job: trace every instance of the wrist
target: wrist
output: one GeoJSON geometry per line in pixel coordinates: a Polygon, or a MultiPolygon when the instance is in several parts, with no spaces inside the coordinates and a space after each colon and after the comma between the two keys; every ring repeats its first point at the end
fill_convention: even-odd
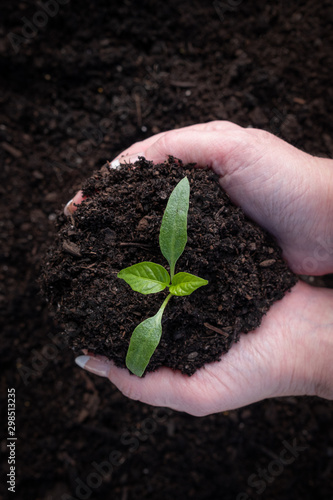
{"type": "Polygon", "coordinates": [[[303,246],[308,246],[307,256],[302,261],[302,274],[319,275],[325,274],[333,272],[333,221],[332,217],[333,209],[333,160],[324,158],[313,157],[310,166],[312,174],[309,178],[308,197],[307,204],[311,209],[312,229],[308,235],[308,242],[303,246]]]}
{"type": "Polygon", "coordinates": [[[301,328],[297,331],[295,338],[297,345],[294,345],[296,355],[292,369],[292,379],[293,393],[296,395],[313,395],[327,399],[333,399],[333,290],[328,289],[309,287],[303,284],[300,286],[306,286],[307,290],[304,296],[304,307],[299,309],[299,316],[302,316],[301,328]]]}
{"type": "Polygon", "coordinates": [[[325,296],[329,295],[329,302],[327,305],[327,311],[326,320],[323,318],[322,324],[318,327],[317,336],[318,340],[317,353],[317,359],[315,364],[314,379],[314,384],[313,391],[316,396],[328,399],[333,400],[333,306],[333,290],[323,290],[325,296]]]}

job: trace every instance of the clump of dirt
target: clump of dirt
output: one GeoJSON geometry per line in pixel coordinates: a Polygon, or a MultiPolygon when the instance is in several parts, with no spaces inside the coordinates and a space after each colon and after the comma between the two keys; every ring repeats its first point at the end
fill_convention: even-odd
{"type": "Polygon", "coordinates": [[[288,268],[281,255],[281,250],[271,236],[246,217],[241,208],[235,206],[219,186],[217,177],[210,170],[187,165],[171,157],[164,164],[154,165],[142,158],[134,164],[124,164],[118,170],[105,166],[84,183],[83,190],[87,197],[70,219],[60,214],[58,218],[59,232],[54,245],[49,251],[42,278],[42,289],[51,304],[56,307],[58,319],[64,327],[63,335],[74,350],[87,349],[93,353],[105,355],[121,367],[125,367],[125,359],[131,334],[140,322],[156,313],[163,299],[163,293],[145,296],[133,291],[117,274],[121,269],[142,261],[151,261],[166,266],[166,262],[160,251],[158,240],[161,221],[170,194],[177,183],[186,175],[191,186],[188,222],[188,242],[175,270],[189,272],[208,280],[210,284],[185,297],[172,297],[163,317],[163,332],[161,341],[146,370],[152,371],[163,365],[190,375],[206,363],[218,360],[239,340],[241,332],[248,333],[259,326],[263,316],[274,302],[281,299],[298,279],[288,268]]]}

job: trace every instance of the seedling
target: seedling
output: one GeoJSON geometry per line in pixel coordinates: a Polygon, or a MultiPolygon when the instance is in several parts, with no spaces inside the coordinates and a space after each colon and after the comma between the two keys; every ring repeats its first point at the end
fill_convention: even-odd
{"type": "Polygon", "coordinates": [[[169,263],[170,273],[161,265],[151,262],[142,262],[126,268],[120,271],[117,276],[130,285],[133,290],[145,295],[159,292],[168,289],[169,293],[156,314],[140,323],[134,330],[131,338],[126,358],[126,366],[131,372],[140,377],[142,376],[152,356],[160,341],[162,330],[162,316],[171,296],[184,296],[189,295],[201,286],[207,285],[208,281],[186,272],[175,273],[175,268],[177,261],[184,251],[187,241],[187,218],[189,206],[190,185],[186,176],[176,186],[170,196],[161,223],[159,238],[159,245],[163,255],[169,263]]]}

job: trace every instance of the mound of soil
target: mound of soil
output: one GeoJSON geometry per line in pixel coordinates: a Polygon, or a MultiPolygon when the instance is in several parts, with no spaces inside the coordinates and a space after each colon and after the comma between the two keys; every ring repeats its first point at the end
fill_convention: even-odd
{"type": "Polygon", "coordinates": [[[142,158],[133,165],[123,165],[117,170],[105,166],[86,181],[83,187],[84,194],[88,196],[71,218],[59,217],[60,231],[55,245],[49,252],[43,278],[43,289],[46,296],[57,309],[58,318],[65,328],[64,334],[70,346],[76,350],[85,348],[94,353],[105,355],[123,368],[131,334],[139,323],[157,312],[167,292],[144,296],[134,291],[116,275],[121,269],[143,261],[151,261],[165,266],[166,262],[160,251],[158,241],[161,222],[168,198],[176,184],[186,175],[191,187],[188,221],[188,242],[175,270],[189,272],[208,280],[210,284],[185,297],[173,297],[164,314],[162,339],[146,370],[152,371],[163,365],[190,375],[207,362],[219,360],[239,338],[241,332],[247,333],[257,328],[271,305],[296,283],[297,278],[288,268],[281,256],[281,250],[271,236],[246,217],[241,209],[232,204],[226,193],[221,190],[216,175],[206,169],[197,169],[171,157],[165,164],[154,165],[142,158]]]}

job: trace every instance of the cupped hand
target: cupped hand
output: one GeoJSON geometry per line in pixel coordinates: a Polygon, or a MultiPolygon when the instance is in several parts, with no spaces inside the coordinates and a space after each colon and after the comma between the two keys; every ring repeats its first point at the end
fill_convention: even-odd
{"type": "MultiPolygon", "coordinates": [[[[221,185],[235,203],[241,206],[246,214],[275,236],[291,269],[298,273],[309,274],[321,274],[333,271],[333,172],[332,161],[314,157],[297,149],[267,132],[255,129],[245,129],[229,122],[211,122],[159,134],[139,143],[133,145],[112,162],[115,166],[123,161],[134,161],[139,155],[155,162],[162,162],[170,155],[182,159],[184,163],[196,163],[201,166],[208,166],[219,175],[221,185]]],[[[281,301],[275,303],[264,318],[261,327],[254,332],[246,335],[218,362],[207,364],[191,377],[163,368],[140,379],[115,366],[103,357],[78,357],[78,364],[88,370],[108,378],[127,396],[156,406],[165,406],[196,415],[204,415],[245,405],[269,397],[291,394],[316,394],[332,398],[333,372],[326,353],[333,355],[333,334],[332,291],[315,289],[299,282],[281,301]]],[[[80,191],[66,207],[66,213],[74,213],[76,205],[83,200],[80,191]]]]}
{"type": "MultiPolygon", "coordinates": [[[[208,166],[219,175],[221,185],[237,205],[241,206],[245,213],[277,238],[291,269],[296,273],[318,275],[333,272],[333,167],[333,160],[315,157],[303,152],[269,133],[260,129],[244,128],[227,121],[216,121],[161,133],[133,145],[118,156],[112,163],[119,166],[119,162],[134,162],[140,155],[156,163],[165,161],[168,155],[172,155],[186,163],[196,163],[200,166],[208,166]]],[[[69,211],[75,210],[75,204],[82,202],[82,194],[80,191],[70,203],[69,211]]]]}
{"type": "Polygon", "coordinates": [[[291,395],[317,395],[333,399],[333,369],[329,365],[330,360],[323,359],[323,353],[330,353],[332,361],[333,349],[332,333],[333,329],[333,290],[314,289],[303,283],[298,283],[282,300],[275,303],[264,318],[260,327],[255,331],[241,337],[240,341],[231,348],[227,354],[223,355],[221,361],[207,364],[190,377],[165,367],[139,378],[129,373],[127,369],[117,368],[112,362],[101,356],[82,357],[85,364],[84,368],[91,372],[108,378],[129,398],[153,405],[166,407],[200,416],[237,408],[266,398],[291,395]]]}

